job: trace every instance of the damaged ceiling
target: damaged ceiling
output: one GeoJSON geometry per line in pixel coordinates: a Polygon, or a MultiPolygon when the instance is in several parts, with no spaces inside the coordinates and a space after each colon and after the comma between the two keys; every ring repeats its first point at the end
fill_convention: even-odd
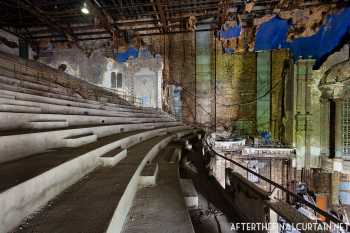
{"type": "Polygon", "coordinates": [[[203,28],[217,29],[231,17],[239,16],[241,21],[246,25],[250,25],[252,21],[258,21],[264,17],[268,17],[275,12],[281,12],[285,18],[291,17],[297,25],[304,23],[298,11],[292,9],[303,9],[313,7],[327,8],[323,10],[311,10],[315,16],[311,26],[306,28],[313,28],[320,23],[322,14],[334,3],[339,4],[345,1],[330,1],[312,0],[308,1],[268,0],[197,0],[193,1],[183,0],[100,0],[1,0],[0,5],[0,27],[29,40],[36,40],[49,38],[58,41],[75,41],[105,39],[111,39],[117,33],[132,31],[140,36],[187,31],[204,24],[203,28]],[[85,3],[90,10],[90,14],[84,15],[80,10],[85,3]]]}
{"type": "MultiPolygon", "coordinates": [[[[299,0],[295,1],[287,0],[174,0],[1,0],[0,5],[0,28],[10,32],[31,43],[33,47],[47,47],[49,43],[62,42],[68,42],[75,45],[90,54],[92,49],[88,50],[80,41],[89,41],[104,40],[112,43],[113,47],[127,49],[129,43],[144,36],[165,34],[194,31],[209,30],[217,31],[219,37],[223,43],[223,48],[229,51],[240,51],[281,48],[290,46],[282,45],[301,38],[312,37],[321,30],[330,15],[334,14],[349,5],[348,0],[299,0]],[[280,34],[280,40],[273,45],[274,40],[266,36],[273,30],[280,34]],[[89,9],[88,15],[82,12],[83,6],[89,9]],[[278,24],[279,28],[265,27],[273,22],[274,27],[278,24]],[[266,41],[270,44],[266,46],[260,40],[266,41]]],[[[334,48],[329,48],[327,53],[334,48]]],[[[274,31],[273,36],[277,36],[274,31]]],[[[321,58],[323,54],[317,56],[321,58]]]]}

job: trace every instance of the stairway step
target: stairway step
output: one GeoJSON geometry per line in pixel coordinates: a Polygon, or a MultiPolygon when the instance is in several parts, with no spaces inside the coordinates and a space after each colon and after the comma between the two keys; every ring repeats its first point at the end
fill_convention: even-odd
{"type": "Polygon", "coordinates": [[[146,165],[142,172],[140,177],[139,186],[144,187],[152,186],[156,185],[156,181],[158,176],[159,167],[157,162],[153,162],[155,163],[150,163],[146,165]]]}
{"type": "Polygon", "coordinates": [[[84,133],[86,134],[74,135],[64,138],[64,142],[65,146],[63,147],[74,148],[78,147],[91,143],[96,142],[98,138],[97,135],[96,135],[92,133],[84,133]]]}
{"type": "Polygon", "coordinates": [[[65,120],[45,120],[41,121],[32,121],[25,124],[25,128],[30,129],[39,129],[37,130],[46,129],[52,129],[65,128],[69,127],[69,122],[68,122],[65,120]]]}
{"type": "Polygon", "coordinates": [[[101,156],[100,158],[101,162],[102,160],[103,166],[110,167],[114,166],[123,159],[127,156],[127,149],[123,149],[120,147],[117,148],[106,153],[101,156]]]}
{"type": "Polygon", "coordinates": [[[185,199],[186,205],[189,208],[198,208],[198,194],[196,190],[192,180],[190,179],[180,179],[180,183],[183,194],[185,199]]]}
{"type": "Polygon", "coordinates": [[[5,104],[1,104],[0,107],[0,111],[5,112],[24,112],[37,113],[41,113],[42,111],[40,107],[31,106],[23,105],[19,105],[5,104]]]}

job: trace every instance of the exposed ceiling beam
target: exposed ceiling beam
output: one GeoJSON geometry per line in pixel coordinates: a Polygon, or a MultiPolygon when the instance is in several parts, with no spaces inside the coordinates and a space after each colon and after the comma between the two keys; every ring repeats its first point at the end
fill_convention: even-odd
{"type": "MultiPolygon", "coordinates": [[[[154,33],[138,34],[139,38],[140,37],[154,36],[167,34],[168,35],[172,34],[185,33],[193,33],[193,31],[183,30],[179,30],[181,31],[173,31],[165,33],[154,33]]],[[[83,41],[100,40],[110,40],[111,38],[111,36],[106,36],[102,37],[97,37],[83,38],[79,39],[79,41],[83,41]]],[[[212,29],[199,29],[194,32],[211,31],[212,31],[212,29]]],[[[55,43],[59,43],[66,42],[66,40],[54,40],[51,42],[55,43]]]]}
{"type": "Polygon", "coordinates": [[[157,8],[157,12],[159,16],[162,29],[163,34],[164,33],[168,32],[167,21],[164,9],[162,5],[160,0],[151,0],[153,4],[154,2],[155,6],[156,10],[157,8]]]}
{"type": "Polygon", "coordinates": [[[63,34],[64,34],[68,41],[73,41],[71,42],[75,43],[78,48],[81,48],[78,42],[78,39],[70,29],[65,28],[58,24],[49,17],[39,8],[35,6],[28,0],[19,0],[17,3],[20,7],[24,9],[33,15],[40,21],[44,23],[54,30],[63,34]]]}
{"type": "Polygon", "coordinates": [[[112,35],[116,32],[118,32],[118,28],[116,26],[112,26],[113,22],[113,18],[104,10],[100,8],[100,7],[96,2],[96,0],[86,0],[86,3],[89,9],[99,20],[101,25],[112,35]]]}
{"type": "MultiPolygon", "coordinates": [[[[104,31],[106,30],[102,31],[90,31],[75,33],[75,37],[79,37],[79,41],[81,36],[90,36],[103,35],[107,35],[109,34],[108,31],[104,31]]],[[[153,26],[151,27],[136,27],[132,29],[133,31],[138,32],[144,32],[158,30],[159,28],[159,26],[153,26]]],[[[40,36],[35,36],[32,38],[36,40],[41,39],[52,38],[56,38],[56,36],[54,35],[42,35],[40,36]]],[[[168,27],[175,30],[182,29],[180,23],[176,24],[170,25],[168,27]]],[[[209,23],[197,23],[200,25],[214,25],[214,23],[213,23],[207,22],[209,23]]]]}

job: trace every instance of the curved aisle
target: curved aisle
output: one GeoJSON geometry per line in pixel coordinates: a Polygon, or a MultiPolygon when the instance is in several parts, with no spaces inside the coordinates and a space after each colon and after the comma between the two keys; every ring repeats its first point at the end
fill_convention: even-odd
{"type": "Polygon", "coordinates": [[[156,186],[140,188],[137,192],[133,205],[129,213],[125,224],[124,225],[122,233],[138,233],[140,232],[155,233],[174,232],[179,233],[194,233],[194,231],[190,217],[188,212],[180,185],[179,178],[179,170],[178,163],[172,160],[174,154],[178,145],[173,142],[161,151],[158,155],[157,160],[159,168],[157,183],[156,186]]]}

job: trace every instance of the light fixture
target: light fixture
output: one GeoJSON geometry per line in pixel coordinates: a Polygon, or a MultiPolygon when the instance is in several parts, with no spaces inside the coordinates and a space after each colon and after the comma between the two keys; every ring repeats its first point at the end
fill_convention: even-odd
{"type": "Polygon", "coordinates": [[[89,14],[90,12],[87,6],[86,2],[84,2],[83,7],[82,5],[81,12],[84,14],[89,14]]]}

